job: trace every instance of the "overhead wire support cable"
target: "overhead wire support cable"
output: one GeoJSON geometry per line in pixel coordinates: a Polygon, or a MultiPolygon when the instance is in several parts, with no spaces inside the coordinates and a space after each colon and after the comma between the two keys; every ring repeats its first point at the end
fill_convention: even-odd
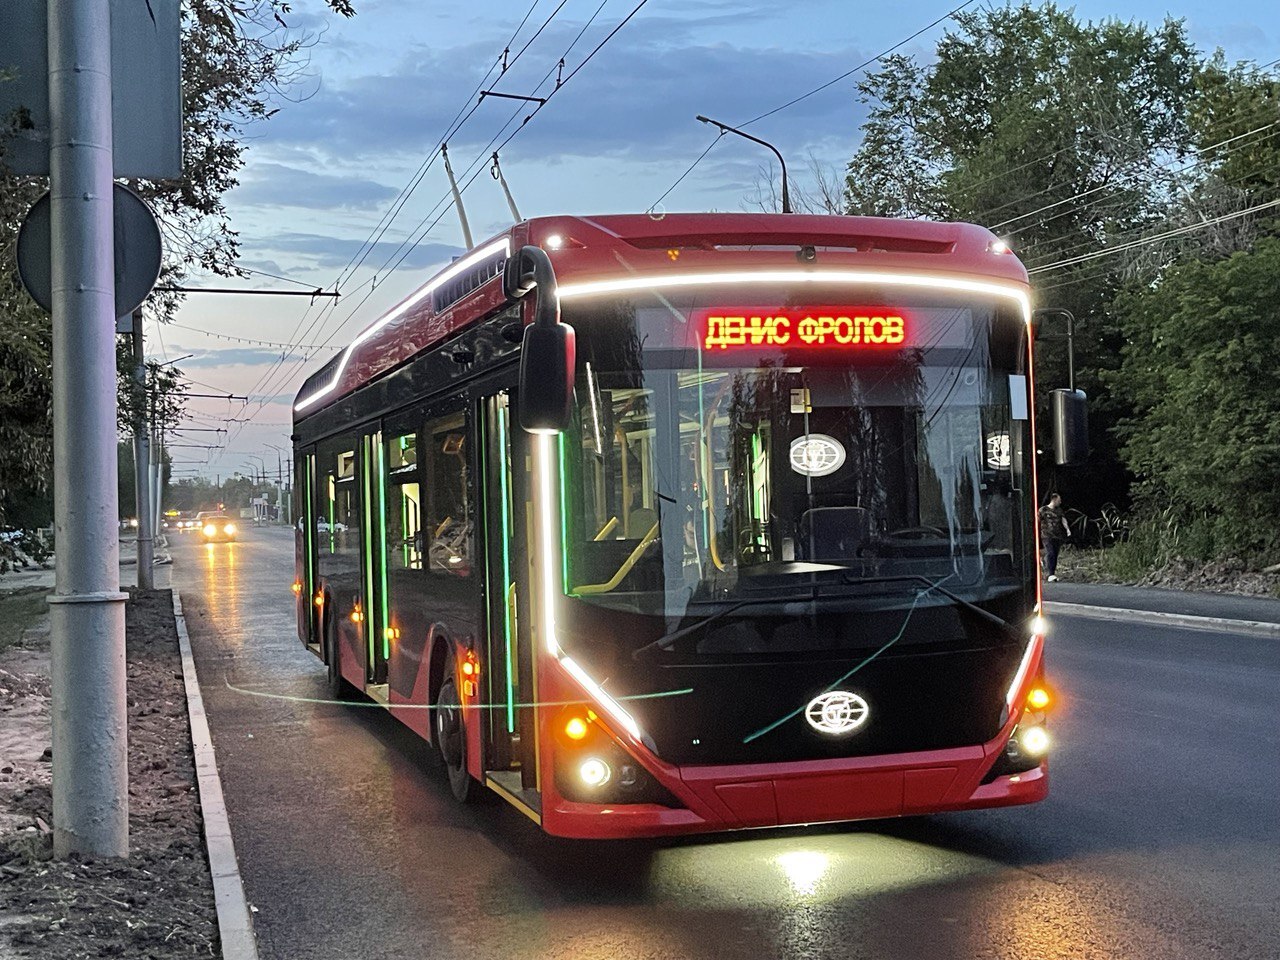
{"type": "MultiPolygon", "coordinates": [[[[357,251],[340,272],[334,283],[335,289],[340,288],[344,280],[357,270],[376,246],[417,189],[434,161],[441,154],[439,148],[425,159],[357,251]]],[[[517,61],[561,10],[568,0],[562,0],[530,39],[509,63],[506,58],[510,47],[541,1],[534,0],[504,46],[504,52],[500,59],[504,72],[517,61]]],[[[489,80],[499,61],[495,61],[460,107],[446,128],[441,143],[446,141],[463,126],[479,107],[479,102],[466,106],[489,80]]],[[[312,303],[299,319],[290,336],[296,338],[311,311],[312,303]]],[[[255,389],[275,372],[282,364],[273,364],[259,379],[255,389]]],[[[313,321],[309,329],[314,329],[317,321],[313,321]]],[[[332,307],[336,300],[325,306],[332,307]]],[[[322,307],[320,318],[325,315],[322,307]]]]}
{"type": "MultiPolygon", "coordinates": [[[[497,148],[499,151],[509,143],[539,111],[543,109],[553,96],[564,86],[593,59],[608,42],[648,3],[648,0],[640,0],[624,18],[616,25],[611,30],[573,70],[568,75],[564,77],[560,84],[549,93],[545,102],[536,106],[529,116],[525,117],[518,127],[507,136],[497,148]]],[[[476,165],[483,157],[487,153],[493,148],[494,143],[501,134],[501,130],[490,142],[477,158],[467,169],[475,167],[474,171],[458,189],[459,194],[465,191],[474,181],[479,174],[484,169],[483,166],[476,167],[476,165]]],[[[607,0],[602,1],[585,25],[578,33],[570,44],[565,56],[561,58],[563,60],[577,43],[603,8],[607,0]]],[[[391,267],[393,271],[408,255],[416,246],[420,239],[409,243],[407,240],[401,244],[399,249],[403,249],[407,243],[408,249],[400,257],[395,266],[391,267]]],[[[344,326],[354,315],[368,298],[372,291],[370,291],[353,309],[352,313],[348,314],[340,326],[344,326]]],[[[431,225],[427,229],[428,233],[436,225],[443,216],[443,214],[435,218],[431,225]]],[[[518,114],[518,110],[504,125],[503,130],[510,124],[518,114]]],[[[552,71],[548,71],[539,85],[546,82],[552,71]]],[[[378,272],[381,273],[390,263],[390,257],[378,272]]],[[[419,224],[420,228],[431,215],[429,213],[419,224]]],[[[268,377],[272,376],[271,372],[263,376],[268,377]]],[[[265,405],[265,402],[259,406],[259,410],[265,405]]],[[[315,321],[313,321],[312,330],[315,326],[315,321]]],[[[410,236],[417,232],[416,228],[410,236]]],[[[259,380],[260,384],[266,380],[259,380]]],[[[467,173],[464,169],[464,177],[467,173]]],[[[561,8],[557,7],[557,12],[561,8]]],[[[421,235],[426,236],[425,232],[421,235]]]]}
{"type": "Polygon", "coordinates": [[[291,290],[266,290],[231,288],[192,287],[181,285],[158,285],[152,289],[159,292],[194,294],[224,294],[266,296],[288,296],[309,297],[313,300],[320,298],[329,298],[338,299],[341,295],[339,291],[326,291],[320,288],[312,290],[295,291],[291,290]]]}

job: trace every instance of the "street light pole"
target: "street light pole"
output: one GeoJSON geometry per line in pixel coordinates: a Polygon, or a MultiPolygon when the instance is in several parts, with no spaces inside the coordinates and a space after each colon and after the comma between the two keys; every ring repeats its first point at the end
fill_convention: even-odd
{"type": "Polygon", "coordinates": [[[291,494],[288,481],[288,474],[284,471],[283,457],[286,451],[281,447],[268,443],[267,446],[277,452],[277,478],[278,488],[277,511],[277,520],[287,525],[291,522],[288,512],[288,505],[291,494]]]}
{"type": "Polygon", "coordinates": [[[51,0],[47,3],[49,76],[54,509],[57,558],[55,588],[50,598],[51,648],[53,842],[56,857],[128,855],[128,795],[124,593],[120,592],[116,434],[116,394],[110,0],[51,0]]]}
{"type": "Polygon", "coordinates": [[[155,529],[153,524],[154,514],[151,506],[150,471],[151,457],[150,430],[147,414],[147,395],[148,389],[144,352],[142,312],[140,308],[132,312],[130,329],[134,366],[134,377],[138,393],[133,425],[133,443],[135,486],[135,514],[138,524],[136,547],[137,571],[137,585],[140,590],[154,590],[154,549],[155,529]]]}
{"type": "Polygon", "coordinates": [[[776,155],[780,162],[782,175],[782,213],[789,214],[793,212],[791,208],[786,164],[781,152],[771,143],[731,126],[698,114],[695,119],[701,122],[713,125],[720,129],[721,133],[732,133],[768,148],[776,155]]]}

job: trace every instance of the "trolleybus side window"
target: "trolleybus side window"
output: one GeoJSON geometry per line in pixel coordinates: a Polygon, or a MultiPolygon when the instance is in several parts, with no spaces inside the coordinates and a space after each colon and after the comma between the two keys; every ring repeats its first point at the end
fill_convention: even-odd
{"type": "Polygon", "coordinates": [[[388,445],[387,496],[387,544],[390,569],[419,570],[423,568],[422,507],[417,458],[417,433],[412,433],[391,438],[388,445]]]}
{"type": "Polygon", "coordinates": [[[468,578],[473,570],[474,508],[470,498],[469,451],[465,413],[456,412],[431,420],[425,426],[421,453],[423,482],[425,487],[422,498],[422,529],[426,552],[426,568],[433,572],[468,578]]]}

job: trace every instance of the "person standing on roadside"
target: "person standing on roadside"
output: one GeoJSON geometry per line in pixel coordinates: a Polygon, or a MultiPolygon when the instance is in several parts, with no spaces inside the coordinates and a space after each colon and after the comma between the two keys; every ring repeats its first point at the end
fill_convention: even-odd
{"type": "Polygon", "coordinates": [[[1060,549],[1064,540],[1071,537],[1071,532],[1066,520],[1060,495],[1055,492],[1050,494],[1047,503],[1039,509],[1039,524],[1044,568],[1048,582],[1055,582],[1059,579],[1056,575],[1056,568],[1060,549]]]}

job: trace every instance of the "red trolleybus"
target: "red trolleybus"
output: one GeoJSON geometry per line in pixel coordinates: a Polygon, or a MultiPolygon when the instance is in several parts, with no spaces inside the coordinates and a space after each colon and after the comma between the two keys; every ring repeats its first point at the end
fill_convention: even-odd
{"type": "Polygon", "coordinates": [[[374,323],[300,389],[295,405],[299,638],[326,663],[335,695],[355,688],[435,744],[458,799],[491,788],[552,834],[593,839],[885,817],[1035,802],[1048,792],[1037,551],[1029,301],[1025,269],[989,231],[970,225],[800,215],[624,215],[535,218],[470,251],[374,323]]]}

